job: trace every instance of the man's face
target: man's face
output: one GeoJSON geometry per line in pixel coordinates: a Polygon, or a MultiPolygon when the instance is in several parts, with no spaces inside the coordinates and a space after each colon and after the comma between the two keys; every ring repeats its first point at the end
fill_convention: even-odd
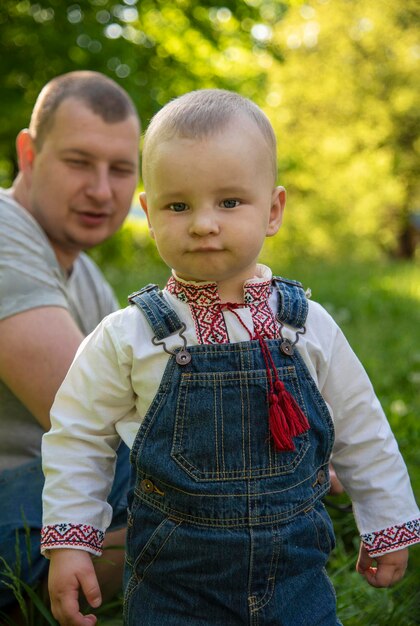
{"type": "Polygon", "coordinates": [[[61,103],[55,113],[52,127],[47,134],[39,151],[35,151],[28,179],[28,210],[39,223],[47,235],[61,264],[65,267],[70,267],[79,252],[101,243],[118,229],[126,217],[130,207],[138,177],[139,127],[137,119],[133,115],[118,123],[107,123],[99,116],[93,112],[81,101],[74,98],[68,98],[61,103]]]}

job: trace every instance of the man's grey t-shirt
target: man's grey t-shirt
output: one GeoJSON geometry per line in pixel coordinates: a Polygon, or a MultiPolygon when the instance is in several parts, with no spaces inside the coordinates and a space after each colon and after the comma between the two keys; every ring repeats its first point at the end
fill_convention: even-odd
{"type": "MultiPolygon", "coordinates": [[[[55,306],[62,307],[68,310],[84,335],[92,331],[103,318],[118,307],[114,294],[98,268],[88,256],[82,253],[76,261],[69,279],[59,265],[53,250],[44,232],[30,214],[13,199],[8,191],[0,190],[0,320],[36,307],[55,306]]],[[[43,430],[39,423],[9,389],[0,380],[0,469],[10,469],[40,456],[43,430]]]]}

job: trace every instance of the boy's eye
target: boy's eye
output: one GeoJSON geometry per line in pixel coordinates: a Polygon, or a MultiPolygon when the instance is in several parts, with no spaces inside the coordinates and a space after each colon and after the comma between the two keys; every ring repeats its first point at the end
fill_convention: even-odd
{"type": "Polygon", "coordinates": [[[233,199],[226,199],[221,202],[221,206],[224,208],[233,208],[239,205],[240,204],[239,200],[233,199]]]}
{"type": "Polygon", "coordinates": [[[181,202],[174,202],[176,203],[171,203],[169,206],[170,209],[175,212],[180,212],[185,211],[188,207],[189,206],[185,203],[181,202]]]}

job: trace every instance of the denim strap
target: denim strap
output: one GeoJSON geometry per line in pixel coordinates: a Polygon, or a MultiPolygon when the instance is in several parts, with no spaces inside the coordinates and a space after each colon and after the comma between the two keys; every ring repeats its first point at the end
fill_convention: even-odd
{"type": "Polygon", "coordinates": [[[306,295],[301,283],[297,281],[287,279],[280,277],[273,277],[273,283],[278,292],[279,296],[278,314],[277,315],[279,321],[295,328],[302,328],[305,324],[308,312],[308,304],[306,295]]]}
{"type": "Polygon", "coordinates": [[[157,339],[161,340],[178,331],[183,328],[183,324],[179,319],[175,311],[168,306],[156,284],[150,284],[140,290],[131,294],[128,298],[129,304],[134,304],[142,311],[151,327],[157,339]]]}

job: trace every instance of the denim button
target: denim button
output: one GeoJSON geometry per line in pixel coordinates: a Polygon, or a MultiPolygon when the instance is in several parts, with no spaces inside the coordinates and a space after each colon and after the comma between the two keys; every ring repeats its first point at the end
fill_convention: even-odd
{"type": "Polygon", "coordinates": [[[143,479],[140,484],[140,486],[141,490],[145,493],[152,493],[154,490],[154,484],[148,479],[143,479]]]}
{"type": "Polygon", "coordinates": [[[176,355],[176,360],[177,364],[182,365],[187,365],[191,360],[191,356],[189,352],[184,349],[179,351],[176,355]]]}
{"type": "Polygon", "coordinates": [[[327,478],[325,470],[320,469],[317,475],[317,480],[318,484],[322,485],[326,482],[327,478]]]}
{"type": "Polygon", "coordinates": [[[294,354],[294,350],[293,346],[289,340],[287,339],[286,339],[281,342],[280,347],[281,352],[287,356],[291,356],[294,354]]]}

